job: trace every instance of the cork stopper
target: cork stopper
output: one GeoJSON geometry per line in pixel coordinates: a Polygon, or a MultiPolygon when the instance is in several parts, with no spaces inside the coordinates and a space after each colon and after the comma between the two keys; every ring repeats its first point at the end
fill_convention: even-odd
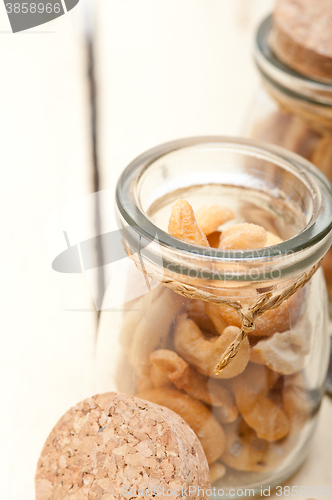
{"type": "Polygon", "coordinates": [[[87,399],[71,409],[59,420],[46,441],[38,463],[35,482],[36,486],[36,500],[111,500],[143,496],[148,499],[159,498],[176,498],[176,492],[172,497],[170,492],[181,491],[191,487],[192,498],[210,498],[205,492],[209,491],[210,485],[208,464],[202,448],[195,434],[186,422],[169,409],[140,399],[117,393],[105,393],[87,399]]]}
{"type": "Polygon", "coordinates": [[[271,48],[282,62],[294,70],[314,80],[332,84],[332,0],[277,0],[276,6],[273,17],[273,29],[271,33],[270,44],[271,48]]]}

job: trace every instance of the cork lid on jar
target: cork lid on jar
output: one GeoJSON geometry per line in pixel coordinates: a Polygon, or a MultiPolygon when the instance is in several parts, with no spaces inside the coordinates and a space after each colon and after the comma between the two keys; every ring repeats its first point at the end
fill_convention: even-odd
{"type": "Polygon", "coordinates": [[[119,393],[107,393],[97,395],[83,401],[65,413],[56,425],[46,441],[38,463],[36,475],[36,500],[83,500],[88,499],[103,500],[130,498],[141,496],[149,499],[154,497],[165,498],[171,496],[171,491],[185,491],[190,485],[193,498],[209,498],[206,492],[210,488],[209,467],[200,442],[188,424],[172,411],[159,405],[119,393]]]}
{"type": "Polygon", "coordinates": [[[273,27],[270,39],[270,45],[276,56],[287,66],[311,79],[327,83],[332,83],[332,0],[277,0],[273,18],[273,27]]]}

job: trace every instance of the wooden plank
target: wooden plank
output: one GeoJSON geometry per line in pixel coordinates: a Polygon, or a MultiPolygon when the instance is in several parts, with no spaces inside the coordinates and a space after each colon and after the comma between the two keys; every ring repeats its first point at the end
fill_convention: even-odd
{"type": "Polygon", "coordinates": [[[0,498],[6,500],[34,500],[34,472],[43,443],[58,418],[71,406],[93,393],[93,354],[97,320],[91,295],[84,275],[57,274],[51,268],[45,241],[44,223],[49,213],[66,203],[93,192],[88,101],[84,47],[80,25],[81,19],[80,12],[76,9],[54,21],[29,32],[11,35],[1,2],[0,53],[2,75],[0,87],[0,118],[1,136],[0,161],[2,172],[0,195],[2,218],[2,274],[1,301],[3,308],[0,318],[2,340],[0,354],[1,398],[0,454],[2,461],[2,479],[0,483],[0,498]]]}

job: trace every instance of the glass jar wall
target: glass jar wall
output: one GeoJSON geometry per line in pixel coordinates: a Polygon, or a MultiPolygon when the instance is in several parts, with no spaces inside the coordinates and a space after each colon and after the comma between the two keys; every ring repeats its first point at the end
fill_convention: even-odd
{"type": "Polygon", "coordinates": [[[210,465],[212,486],[227,493],[231,488],[252,488],[260,492],[260,487],[280,483],[295,471],[307,455],[317,420],[328,362],[327,294],[321,269],[314,271],[330,246],[330,232],[332,221],[331,188],[325,177],[306,160],[278,147],[261,145],[252,141],[212,137],[182,140],[155,148],[135,160],[123,173],[117,187],[118,217],[128,257],[128,272],[123,278],[127,282],[128,302],[101,313],[101,325],[97,348],[97,367],[100,391],[116,390],[164,405],[176,412],[189,423],[200,439],[210,465]],[[168,234],[167,227],[173,202],[179,199],[187,200],[196,212],[202,205],[221,205],[229,208],[236,214],[232,223],[247,223],[259,225],[277,238],[262,248],[231,251],[187,243],[168,234]],[[218,373],[215,368],[231,343],[241,337],[241,310],[248,312],[259,301],[280,297],[276,306],[256,318],[254,328],[244,337],[234,358],[218,373]],[[289,299],[281,300],[286,292],[289,299]]]}

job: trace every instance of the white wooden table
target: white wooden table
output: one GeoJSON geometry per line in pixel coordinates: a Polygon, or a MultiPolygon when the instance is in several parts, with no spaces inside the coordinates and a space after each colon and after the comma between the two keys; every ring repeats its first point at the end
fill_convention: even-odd
{"type": "MultiPolygon", "coordinates": [[[[98,318],[84,274],[66,275],[52,272],[46,249],[43,224],[47,216],[62,205],[94,191],[91,155],[89,104],[82,25],[81,3],[69,14],[30,32],[14,35],[9,34],[9,24],[0,5],[0,52],[2,75],[0,86],[0,116],[1,138],[0,158],[2,169],[1,195],[3,243],[1,337],[0,363],[1,379],[0,450],[1,462],[0,500],[34,500],[34,472],[41,447],[47,435],[62,413],[75,403],[95,392],[94,351],[98,318]]],[[[184,136],[216,134],[232,135],[240,133],[251,107],[259,80],[251,58],[253,32],[259,20],[272,8],[273,0],[98,0],[92,5],[96,15],[96,54],[99,115],[98,130],[101,187],[114,191],[116,180],[124,167],[137,155],[156,144],[184,136]]],[[[288,482],[289,486],[332,484],[330,463],[332,444],[332,403],[325,399],[312,453],[302,469],[288,482]]]]}
{"type": "Polygon", "coordinates": [[[31,32],[13,35],[8,33],[9,26],[1,2],[0,9],[0,58],[1,62],[0,121],[1,136],[0,161],[2,174],[0,188],[2,247],[1,300],[2,309],[0,317],[1,333],[0,366],[1,374],[0,431],[1,467],[0,500],[33,500],[35,467],[44,441],[59,417],[72,405],[94,392],[92,366],[97,317],[84,275],[57,274],[52,270],[47,251],[44,224],[48,215],[62,205],[93,191],[90,151],[90,138],[84,52],[75,10],[70,14],[31,32]]]}

